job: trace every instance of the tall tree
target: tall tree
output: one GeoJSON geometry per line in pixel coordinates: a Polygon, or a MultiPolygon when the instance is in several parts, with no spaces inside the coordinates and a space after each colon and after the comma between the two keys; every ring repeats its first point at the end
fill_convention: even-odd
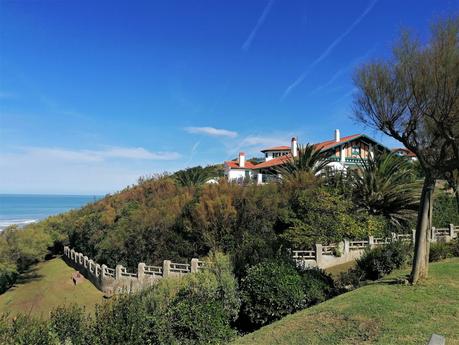
{"type": "Polygon", "coordinates": [[[459,168],[459,17],[439,21],[433,27],[428,44],[422,44],[408,33],[402,34],[400,41],[395,45],[392,58],[385,61],[374,62],[363,66],[358,69],[354,78],[357,89],[354,102],[354,114],[358,120],[389,135],[402,143],[416,155],[425,175],[417,221],[416,231],[415,252],[410,280],[414,284],[420,279],[427,277],[428,271],[428,230],[431,225],[432,198],[436,179],[443,177],[445,173],[459,168]]]}

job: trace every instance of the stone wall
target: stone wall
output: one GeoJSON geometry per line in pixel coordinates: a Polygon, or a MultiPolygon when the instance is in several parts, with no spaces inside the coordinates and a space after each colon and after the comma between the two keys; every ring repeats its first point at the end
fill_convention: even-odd
{"type": "Polygon", "coordinates": [[[121,265],[117,265],[114,269],[104,265],[100,265],[82,253],[77,252],[69,247],[65,245],[63,259],[70,265],[82,274],[96,287],[101,291],[108,294],[135,292],[152,285],[159,279],[170,276],[182,276],[186,274],[196,272],[203,267],[203,262],[195,258],[191,260],[191,264],[178,263],[174,263],[169,260],[164,260],[162,266],[150,266],[143,263],[138,264],[137,272],[128,272],[126,268],[121,265]]]}

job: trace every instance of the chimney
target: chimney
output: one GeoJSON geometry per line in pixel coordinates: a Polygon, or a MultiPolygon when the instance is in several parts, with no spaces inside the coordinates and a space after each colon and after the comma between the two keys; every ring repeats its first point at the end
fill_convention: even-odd
{"type": "Polygon", "coordinates": [[[335,129],[335,142],[340,142],[340,131],[339,129],[335,129]]]}
{"type": "Polygon", "coordinates": [[[244,152],[240,152],[239,154],[238,161],[240,167],[243,168],[245,167],[245,154],[244,152]]]}
{"type": "Polygon", "coordinates": [[[291,140],[291,151],[292,157],[297,157],[298,155],[298,146],[296,137],[293,137],[291,140]]]}

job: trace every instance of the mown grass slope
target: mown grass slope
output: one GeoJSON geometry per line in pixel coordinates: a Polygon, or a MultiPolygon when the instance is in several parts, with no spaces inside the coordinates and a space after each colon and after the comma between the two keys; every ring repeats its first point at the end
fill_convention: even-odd
{"type": "MultiPolygon", "coordinates": [[[[430,264],[430,276],[428,280],[416,286],[410,286],[391,284],[389,279],[369,285],[339,296],[314,307],[296,313],[236,340],[233,345],[254,344],[369,344],[426,344],[433,332],[447,337],[447,344],[459,344],[459,258],[430,264]]],[[[390,278],[405,276],[407,271],[393,273],[390,278]]]]}
{"type": "Polygon", "coordinates": [[[80,283],[75,286],[72,280],[72,273],[76,271],[67,265],[61,258],[56,258],[51,260],[40,263],[32,268],[28,273],[24,274],[14,286],[0,296],[0,313],[8,312],[12,314],[22,313],[42,317],[47,317],[52,309],[58,306],[73,303],[85,306],[88,311],[92,311],[96,303],[102,302],[103,298],[103,294],[94,287],[90,282],[85,279],[80,283]]]}

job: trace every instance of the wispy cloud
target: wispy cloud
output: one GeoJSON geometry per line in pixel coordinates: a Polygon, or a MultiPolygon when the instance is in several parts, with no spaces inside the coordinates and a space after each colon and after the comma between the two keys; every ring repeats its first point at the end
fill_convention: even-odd
{"type": "Polygon", "coordinates": [[[186,132],[194,134],[202,134],[210,136],[219,137],[224,137],[233,138],[237,136],[238,134],[237,132],[224,129],[219,129],[212,127],[186,127],[185,130],[186,132]]]}
{"type": "Polygon", "coordinates": [[[114,159],[147,160],[174,160],[180,158],[180,154],[176,152],[153,152],[140,147],[135,148],[125,147],[112,147],[100,150],[75,150],[51,147],[26,147],[21,150],[23,155],[29,156],[37,158],[38,157],[49,159],[61,160],[73,162],[84,162],[88,163],[93,162],[100,162],[109,159],[114,159]]]}
{"type": "Polygon", "coordinates": [[[371,54],[375,51],[376,47],[372,48],[362,55],[354,59],[345,67],[341,68],[333,74],[329,80],[323,84],[320,85],[313,90],[310,94],[311,95],[315,94],[320,91],[327,88],[335,83],[341,76],[355,68],[357,65],[368,59],[371,54]]]}
{"type": "Polygon", "coordinates": [[[250,48],[255,37],[257,33],[257,32],[264,22],[270,11],[274,2],[274,0],[269,0],[262,13],[258,19],[256,24],[242,46],[242,50],[247,52],[250,48]]]}
{"type": "Polygon", "coordinates": [[[283,100],[299,85],[303,82],[312,69],[329,56],[337,45],[347,36],[351,33],[360,22],[366,17],[376,4],[378,0],[372,0],[368,6],[365,9],[344,32],[335,39],[322,53],[318,58],[314,60],[300,76],[291,84],[286,88],[281,98],[283,100]]]}
{"type": "Polygon", "coordinates": [[[200,143],[200,141],[197,141],[192,147],[191,149],[189,158],[187,162],[186,163],[187,167],[190,164],[193,159],[198,147],[200,143]]]}

